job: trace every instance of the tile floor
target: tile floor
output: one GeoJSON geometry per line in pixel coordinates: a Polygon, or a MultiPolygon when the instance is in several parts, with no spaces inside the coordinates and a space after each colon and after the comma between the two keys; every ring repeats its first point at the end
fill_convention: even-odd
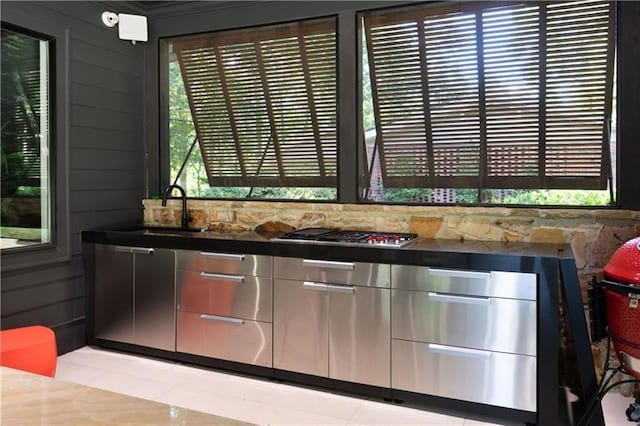
{"type": "MultiPolygon", "coordinates": [[[[453,426],[506,424],[492,422],[488,419],[472,418],[462,413],[429,412],[404,406],[357,398],[264,380],[259,380],[180,364],[141,357],[89,347],[85,347],[59,357],[56,378],[63,380],[210,413],[225,417],[259,424],[332,425],[373,424],[396,425],[442,425],[453,426]]],[[[607,426],[634,426],[625,418],[624,411],[631,401],[618,394],[609,394],[603,402],[607,426]]]]}

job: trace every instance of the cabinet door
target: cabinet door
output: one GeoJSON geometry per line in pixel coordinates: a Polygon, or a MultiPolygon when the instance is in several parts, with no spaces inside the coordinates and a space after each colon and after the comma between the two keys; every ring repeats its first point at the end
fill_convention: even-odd
{"type": "Polygon", "coordinates": [[[134,249],[134,298],[135,302],[134,319],[135,328],[134,343],[140,345],[171,351],[175,351],[175,251],[163,249],[134,249]]]}
{"type": "Polygon", "coordinates": [[[133,330],[133,258],[130,247],[124,247],[96,244],[95,249],[95,280],[94,311],[95,325],[94,332],[96,338],[127,343],[134,343],[133,330]]]}
{"type": "Polygon", "coordinates": [[[281,369],[324,377],[328,377],[328,302],[327,285],[316,283],[275,279],[274,287],[274,367],[281,369]]]}
{"type": "Polygon", "coordinates": [[[376,288],[329,285],[329,378],[384,387],[390,387],[390,290],[376,288]]]}

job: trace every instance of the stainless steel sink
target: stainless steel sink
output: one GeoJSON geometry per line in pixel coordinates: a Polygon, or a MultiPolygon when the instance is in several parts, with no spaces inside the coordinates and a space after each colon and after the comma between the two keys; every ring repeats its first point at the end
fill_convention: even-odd
{"type": "Polygon", "coordinates": [[[146,235],[171,234],[175,235],[184,234],[188,234],[201,233],[206,232],[206,229],[193,228],[189,228],[185,229],[176,227],[144,227],[129,231],[129,232],[145,234],[146,235]]]}

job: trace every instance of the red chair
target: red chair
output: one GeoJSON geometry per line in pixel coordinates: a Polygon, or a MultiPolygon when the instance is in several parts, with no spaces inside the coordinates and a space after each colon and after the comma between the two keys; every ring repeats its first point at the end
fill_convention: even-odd
{"type": "Polygon", "coordinates": [[[12,368],[46,376],[54,377],[57,363],[57,349],[54,331],[49,328],[41,326],[31,326],[0,331],[0,365],[12,368]]]}

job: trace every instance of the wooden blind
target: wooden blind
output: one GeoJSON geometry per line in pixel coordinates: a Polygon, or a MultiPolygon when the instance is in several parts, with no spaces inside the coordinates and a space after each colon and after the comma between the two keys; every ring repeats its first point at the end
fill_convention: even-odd
{"type": "Polygon", "coordinates": [[[2,57],[3,65],[2,78],[7,80],[9,84],[3,87],[2,106],[3,116],[7,118],[2,127],[3,159],[6,163],[5,167],[12,170],[3,170],[3,178],[15,185],[36,187],[40,185],[40,143],[41,125],[47,126],[47,123],[40,123],[41,111],[41,73],[48,70],[40,70],[40,53],[39,40],[29,36],[2,29],[2,57]]]}
{"type": "Polygon", "coordinates": [[[179,61],[210,186],[316,187],[336,187],[336,19],[323,19],[282,25],[223,32],[174,40],[173,46],[179,61]]]}
{"type": "Polygon", "coordinates": [[[609,130],[612,96],[614,49],[614,8],[610,2],[598,0],[541,3],[471,3],[369,12],[363,15],[376,128],[376,141],[384,187],[514,188],[603,189],[607,187],[609,130]]]}

